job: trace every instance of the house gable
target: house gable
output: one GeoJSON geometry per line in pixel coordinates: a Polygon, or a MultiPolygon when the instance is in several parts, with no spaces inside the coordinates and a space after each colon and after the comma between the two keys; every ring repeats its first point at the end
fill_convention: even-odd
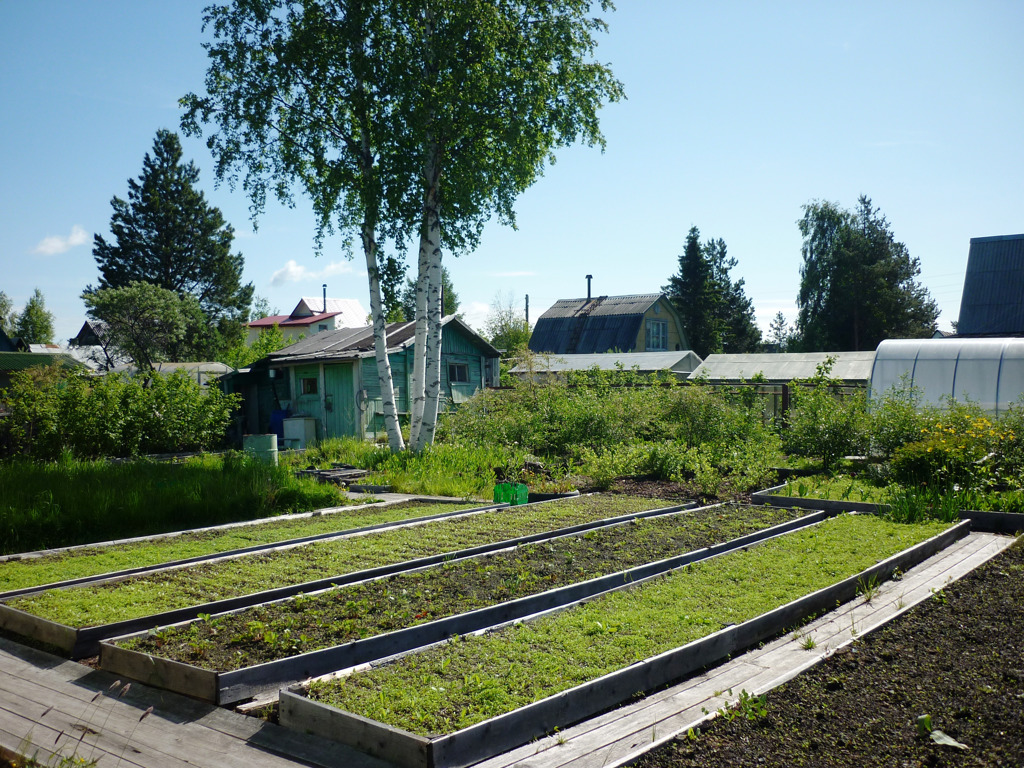
{"type": "Polygon", "coordinates": [[[620,352],[667,351],[685,350],[688,345],[677,314],[663,293],[620,296],[603,296],[590,299],[573,299],[559,300],[539,318],[530,339],[529,347],[533,352],[559,354],[589,354],[616,351],[620,352]]]}

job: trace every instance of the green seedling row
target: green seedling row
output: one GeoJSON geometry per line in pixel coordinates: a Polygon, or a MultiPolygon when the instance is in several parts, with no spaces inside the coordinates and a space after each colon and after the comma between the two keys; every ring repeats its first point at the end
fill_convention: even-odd
{"type": "Polygon", "coordinates": [[[83,628],[129,620],[296,584],[354,572],[579,524],[669,506],[664,501],[618,496],[586,496],[533,505],[505,508],[463,517],[433,521],[419,525],[384,530],[208,563],[202,563],[110,582],[58,590],[48,590],[7,601],[11,607],[70,627],[83,628]]]}
{"type": "Polygon", "coordinates": [[[393,505],[346,509],[317,515],[275,520],[263,520],[249,524],[188,532],[144,540],[75,548],[30,557],[0,561],[0,593],[43,585],[204,556],[210,556],[258,545],[382,524],[477,507],[479,503],[454,504],[450,503],[436,504],[420,502],[407,502],[393,505]]]}
{"type": "Polygon", "coordinates": [[[803,516],[803,510],[727,505],[661,517],[644,519],[491,554],[279,602],[159,630],[117,643],[123,647],[217,671],[230,671],[358,640],[535,594],[725,542],[803,516]]]}
{"type": "Polygon", "coordinates": [[[463,637],[350,676],[312,683],[307,695],[317,701],[424,736],[450,733],[519,708],[711,634],[730,624],[738,624],[848,577],[943,530],[943,524],[900,525],[866,515],[846,515],[769,541],[750,549],[695,563],[669,576],[594,599],[574,608],[484,635],[463,637]]]}

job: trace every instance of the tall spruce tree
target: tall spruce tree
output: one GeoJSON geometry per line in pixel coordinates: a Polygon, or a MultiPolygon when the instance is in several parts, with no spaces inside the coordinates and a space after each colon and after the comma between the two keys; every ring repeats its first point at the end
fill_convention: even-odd
{"type": "Polygon", "coordinates": [[[761,334],[755,322],[752,301],[745,295],[743,279],[732,282],[730,271],[738,262],[728,255],[725,240],[717,239],[701,244],[699,228],[691,226],[683,253],[679,258],[679,270],[662,289],[666,293],[680,315],[692,350],[702,358],[715,353],[737,353],[751,351],[760,343],[761,334]]]}
{"type": "Polygon", "coordinates": [[[95,235],[93,254],[101,274],[98,289],[121,288],[142,281],[176,293],[181,297],[192,296],[198,301],[207,327],[192,329],[182,337],[170,353],[176,359],[211,359],[240,336],[253,295],[252,284],[242,285],[243,256],[231,251],[234,233],[217,208],[209,205],[197,186],[200,174],[192,162],[182,163],[182,148],[176,132],[158,130],[151,155],[147,152],[139,180],[129,179],[128,201],[115,197],[110,201],[114,211],[111,220],[112,243],[100,235],[95,235]]]}
{"type": "Polygon", "coordinates": [[[873,350],[886,338],[914,338],[931,336],[936,327],[938,308],[928,292],[916,279],[920,272],[919,260],[910,256],[906,246],[896,240],[886,219],[867,197],[861,195],[856,212],[850,212],[829,201],[815,201],[803,207],[804,216],[797,222],[803,237],[801,281],[797,302],[799,312],[797,326],[800,347],[805,351],[840,351],[873,350]]]}

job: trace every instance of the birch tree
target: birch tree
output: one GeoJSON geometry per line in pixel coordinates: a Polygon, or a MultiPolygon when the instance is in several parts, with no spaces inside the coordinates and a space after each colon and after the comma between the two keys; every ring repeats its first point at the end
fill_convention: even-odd
{"type": "MultiPolygon", "coordinates": [[[[419,23],[409,40],[423,95],[413,102],[418,156],[422,158],[417,293],[417,346],[423,339],[422,377],[414,367],[412,448],[418,451],[433,440],[440,392],[440,281],[443,249],[466,250],[476,246],[483,224],[495,213],[501,222],[514,225],[514,201],[539,177],[557,149],[577,142],[604,147],[597,114],[603,104],[623,98],[622,88],[608,66],[595,60],[597,34],[607,29],[602,19],[591,16],[593,4],[586,0],[528,0],[520,3],[495,0],[408,0],[405,13],[419,23]]],[[[600,11],[610,11],[612,4],[602,1],[600,11]]]]}
{"type": "Polygon", "coordinates": [[[556,148],[580,141],[604,146],[596,114],[602,105],[623,95],[608,67],[593,60],[597,33],[606,28],[586,0],[366,0],[237,0],[233,5],[210,7],[205,16],[217,40],[207,46],[211,59],[204,97],[187,95],[184,130],[196,134],[200,123],[214,121],[220,131],[207,140],[218,161],[218,178],[234,181],[240,168],[256,212],[262,209],[269,191],[289,203],[293,184],[298,183],[313,201],[321,235],[336,228],[359,236],[367,265],[379,373],[391,448],[402,448],[390,379],[379,290],[380,257],[377,239],[418,237],[414,382],[411,393],[413,449],[418,450],[433,440],[440,389],[441,254],[446,249],[457,253],[474,248],[486,221],[495,213],[503,223],[514,224],[513,201],[538,178],[556,148]]]}
{"type": "Polygon", "coordinates": [[[292,206],[295,186],[309,196],[318,222],[317,241],[337,230],[360,243],[366,264],[377,368],[389,445],[394,452],[404,449],[387,350],[386,326],[381,293],[379,237],[394,233],[394,222],[405,220],[393,211],[392,203],[416,178],[390,133],[394,120],[390,94],[401,87],[386,67],[393,9],[387,2],[365,0],[329,4],[307,0],[240,0],[232,4],[207,7],[203,27],[212,30],[214,41],[205,45],[210,59],[205,95],[188,94],[181,100],[186,112],[181,124],[186,134],[200,134],[203,122],[217,127],[206,141],[216,159],[216,177],[234,186],[240,180],[251,200],[254,219],[264,209],[268,193],[292,206]]]}

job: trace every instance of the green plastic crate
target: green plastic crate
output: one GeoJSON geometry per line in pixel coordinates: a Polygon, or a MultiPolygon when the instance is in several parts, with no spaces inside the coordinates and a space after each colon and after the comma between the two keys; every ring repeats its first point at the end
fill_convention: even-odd
{"type": "Polygon", "coordinates": [[[519,505],[528,503],[528,486],[524,484],[499,483],[494,488],[493,502],[498,503],[507,503],[511,505],[519,505]]]}

